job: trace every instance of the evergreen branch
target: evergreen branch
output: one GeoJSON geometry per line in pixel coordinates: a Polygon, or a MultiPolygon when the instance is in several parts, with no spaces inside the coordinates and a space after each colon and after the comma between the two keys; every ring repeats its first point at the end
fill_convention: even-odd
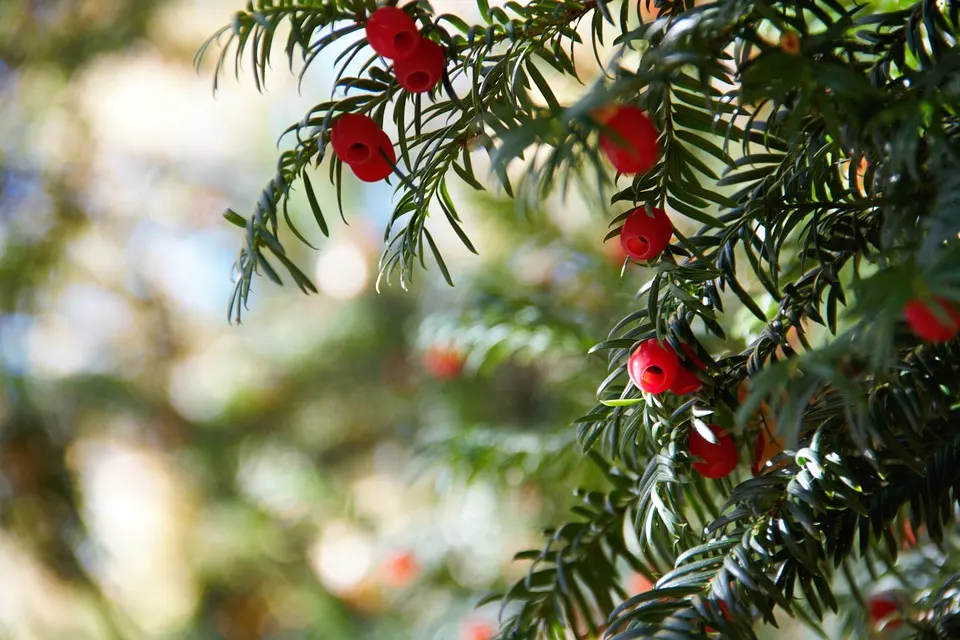
{"type": "MultiPolygon", "coordinates": [[[[954,411],[929,423],[925,466],[915,469],[885,460],[888,471],[881,476],[867,458],[841,452],[843,422],[831,418],[821,423],[809,439],[809,445],[793,453],[798,469],[785,468],[739,484],[733,491],[725,509],[734,508],[707,528],[715,536],[698,547],[685,546],[675,569],[658,580],[653,590],[627,600],[612,614],[606,637],[615,640],[653,636],[658,630],[669,627],[681,637],[698,637],[704,623],[734,637],[753,638],[751,626],[756,613],[775,625],[775,605],[815,626],[825,608],[836,610],[836,601],[829,583],[829,559],[837,566],[853,553],[855,537],[859,534],[861,553],[867,553],[868,545],[873,540],[886,542],[889,554],[884,562],[894,562],[898,550],[888,527],[905,504],[911,504],[911,523],[915,531],[924,524],[934,539],[941,539],[944,524],[953,521],[960,496],[956,488],[960,482],[960,441],[951,425],[958,415],[954,411]],[[795,587],[800,587],[810,611],[801,611],[793,597],[795,587]],[[727,614],[719,615],[718,603],[722,601],[727,614]],[[821,531],[831,531],[831,536],[820,536],[821,531]],[[775,582],[765,577],[775,573],[775,582]],[[950,444],[941,444],[945,435],[950,444]]],[[[888,450],[881,457],[898,454],[888,450]]]]}
{"type": "MultiPolygon", "coordinates": [[[[432,17],[421,4],[410,8],[448,52],[452,69],[428,106],[396,90],[390,74],[372,58],[357,77],[344,77],[344,67],[364,46],[352,44],[337,76],[347,97],[320,104],[292,129],[297,141],[248,221],[230,211],[227,219],[247,229],[234,305],[245,305],[254,273],[281,280],[265,253],[292,269],[278,238],[278,219],[294,182],[323,157],[329,125],[340,112],[366,113],[381,123],[393,113],[405,174],[397,169],[399,198],[386,232],[381,275],[407,282],[430,249],[447,281],[451,280],[426,224],[433,201],[471,251],[446,181],[451,169],[473,188],[483,188],[470,163],[471,146],[478,142],[491,157],[493,173],[511,196],[506,164],[521,161],[527,170],[515,193],[520,203],[591,174],[602,191],[611,182],[592,140],[602,127],[592,115],[595,108],[624,99],[652,114],[662,135],[660,164],[611,196],[612,202],[658,205],[702,225],[689,239],[683,233],[653,266],[653,278],[637,293],[642,305],[623,319],[593,351],[609,351],[609,374],[597,389],[598,406],[578,421],[580,445],[602,464],[615,488],[608,494],[587,494],[576,521],[558,527],[544,550],[519,555],[536,561],[527,578],[499,598],[515,609],[503,626],[504,639],[556,638],[564,627],[595,633],[609,616],[608,638],[701,637],[707,624],[732,637],[753,638],[756,617],[775,625],[778,608],[818,629],[824,612],[838,607],[831,580],[836,566],[849,573],[856,539],[870,572],[876,560],[890,572],[898,551],[890,527],[909,502],[911,523],[941,541],[958,499],[960,443],[952,426],[957,416],[956,346],[921,347],[895,330],[906,299],[928,290],[959,301],[960,103],[957,1],[921,1],[906,10],[871,14],[833,0],[766,1],[725,0],[696,7],[680,1],[658,1],[660,19],[628,31],[631,3],[622,3],[616,54],[602,77],[574,105],[561,105],[539,65],[579,80],[570,48],[584,44],[574,27],[592,12],[594,47],[615,19],[605,2],[540,1],[492,8],[479,2],[485,25],[470,27],[454,16],[432,17]],[[765,401],[789,447],[772,470],[731,487],[693,477],[686,439],[707,415],[739,413],[741,448],[755,429],[750,419],[765,401]],[[689,346],[707,363],[703,390],[691,400],[644,395],[623,381],[626,360],[638,342],[654,337],[689,346]],[[731,344],[720,321],[736,300],[761,323],[756,339],[731,344]],[[628,599],[616,577],[617,561],[659,578],[655,589],[628,599]],[[830,335],[815,349],[806,337],[810,323],[824,325],[830,335]],[[705,346],[713,339],[732,346],[731,354],[714,360],[705,346]],[[627,525],[640,537],[639,553],[626,549],[627,525]],[[470,92],[454,95],[453,79],[467,77],[470,92]],[[748,379],[752,392],[742,405],[737,392],[748,379]],[[710,337],[694,338],[698,323],[710,337]],[[791,335],[804,347],[795,353],[791,335]]],[[[307,20],[307,11],[273,12],[273,3],[262,2],[230,32],[228,44],[252,53],[258,88],[263,84],[273,30],[281,19],[307,20]]],[[[307,67],[324,46],[357,30],[354,24],[310,43],[318,23],[288,42],[287,53],[300,47],[307,67]]],[[[362,3],[307,3],[331,22],[366,16],[362,3]]],[[[339,193],[343,166],[336,160],[329,168],[339,193]]],[[[309,201],[322,231],[327,227],[314,196],[309,201]]],[[[617,235],[625,213],[615,216],[608,238],[617,235]]]]}
{"type": "Polygon", "coordinates": [[[523,469],[526,476],[535,478],[541,483],[547,479],[555,481],[569,476],[579,460],[575,454],[575,444],[569,434],[562,434],[552,437],[544,435],[543,430],[535,426],[528,431],[520,432],[477,426],[466,429],[437,430],[429,433],[419,442],[417,447],[424,471],[441,466],[450,468],[468,481],[481,477],[494,482],[507,482],[502,473],[504,469],[523,469]]]}
{"type": "Polygon", "coordinates": [[[919,640],[946,640],[960,635],[960,622],[958,596],[960,592],[960,573],[955,572],[944,580],[924,598],[918,604],[919,613],[916,617],[916,624],[922,629],[915,637],[919,640]]]}
{"type": "MultiPolygon", "coordinates": [[[[238,284],[231,303],[231,317],[238,321],[248,299],[253,275],[260,272],[279,285],[281,277],[258,250],[263,225],[272,227],[267,245],[282,253],[275,225],[276,207],[284,207],[291,188],[310,165],[323,159],[329,127],[339,112],[364,113],[382,124],[390,101],[400,130],[399,147],[416,181],[402,176],[398,188],[402,193],[386,233],[388,242],[381,264],[381,278],[399,269],[402,285],[410,281],[417,259],[424,265],[424,239],[430,240],[425,224],[431,202],[439,201],[445,216],[469,250],[476,251],[462,229],[448,190],[447,175],[451,167],[473,188],[482,188],[470,163],[468,143],[484,132],[482,126],[513,124],[512,118],[490,121],[493,104],[503,108],[505,98],[513,105],[513,110],[534,108],[528,89],[531,77],[548,102],[555,99],[530,57],[555,64],[561,73],[575,72],[570,57],[563,53],[562,42],[580,39],[571,27],[597,8],[595,2],[569,2],[560,11],[554,2],[538,2],[525,9],[523,22],[496,8],[484,13],[488,27],[466,29],[466,35],[452,35],[441,25],[448,24],[463,32],[465,25],[454,16],[439,16],[434,23],[427,7],[414,6],[413,14],[428,25],[426,33],[436,32],[447,46],[456,74],[474,72],[472,93],[462,101],[453,94],[449,77],[443,83],[451,99],[443,102],[437,94],[433,104],[421,113],[420,100],[398,91],[388,72],[370,61],[361,68],[369,77],[343,77],[344,70],[361,48],[352,46],[339,57],[336,89],[370,92],[319,104],[286,132],[296,134],[296,148],[280,157],[284,168],[267,187],[249,225],[247,245],[237,261],[238,284]],[[540,46],[551,48],[553,55],[546,55],[524,38],[534,34],[540,46]],[[411,101],[417,113],[412,124],[403,118],[411,101]],[[423,131],[433,120],[448,119],[434,130],[423,131]],[[504,53],[494,53],[495,46],[507,41],[504,53]],[[395,224],[402,219],[403,227],[390,235],[395,224]],[[421,149],[412,165],[411,150],[421,149]],[[456,165],[453,158],[462,153],[463,161],[456,165]]],[[[325,48],[357,31],[369,8],[362,1],[324,0],[298,2],[261,0],[236,15],[233,24],[220,30],[199,50],[196,61],[199,66],[211,45],[225,37],[214,75],[215,84],[231,50],[235,52],[234,67],[238,74],[245,51],[251,50],[256,86],[262,88],[269,62],[273,35],[282,21],[291,27],[285,48],[292,69],[294,53],[299,49],[304,66],[300,77],[325,48]],[[330,34],[314,39],[315,35],[329,26],[330,34]],[[335,26],[347,20],[354,23],[344,27],[335,26]]],[[[331,179],[340,194],[342,165],[338,159],[330,165],[331,179]]],[[[281,261],[304,291],[313,288],[297,269],[281,261]]],[[[449,280],[440,254],[430,247],[445,277],[449,280]]],[[[310,203],[316,216],[319,210],[314,197],[310,203]]],[[[239,223],[239,216],[231,213],[229,219],[239,223]]]]}
{"type": "MultiPolygon", "coordinates": [[[[720,338],[725,338],[711,310],[695,301],[707,299],[719,312],[723,288],[730,286],[746,306],[754,303],[737,280],[735,255],[739,243],[757,279],[780,304],[780,317],[768,323],[760,338],[738,357],[749,357],[747,374],[757,371],[779,347],[789,352],[785,335],[788,329],[796,330],[803,341],[803,318],[809,318],[836,331],[838,307],[847,302],[840,270],[849,260],[882,248],[881,228],[889,226],[891,212],[902,220],[904,204],[914,211],[926,203],[904,203],[891,196],[882,202],[874,195],[890,188],[876,179],[885,168],[878,152],[871,152],[873,180],[857,187],[858,177],[853,170],[856,156],[851,159],[825,134],[830,124],[811,109],[803,120],[803,132],[795,131],[796,123],[780,115],[801,113],[796,97],[762,125],[751,117],[749,133],[763,133],[762,140],[780,147],[779,139],[798,140],[789,153],[750,153],[733,163],[737,169],[719,181],[718,185],[749,183],[738,192],[720,200],[721,205],[737,204],[719,217],[724,227],[716,233],[707,225],[682,248],[708,247],[699,264],[693,264],[697,277],[676,268],[672,262],[661,262],[647,293],[649,304],[644,318],[656,318],[655,322],[640,324],[621,337],[613,335],[604,345],[613,348],[610,360],[611,373],[601,386],[598,397],[641,400],[636,391],[610,384],[623,375],[626,359],[636,342],[649,338],[651,329],[662,337],[667,326],[680,335],[694,318],[702,319],[706,328],[720,338]],[[780,254],[789,237],[791,246],[801,240],[800,265],[813,257],[814,269],[794,275],[796,261],[788,260],[784,271],[780,254]],[[704,267],[721,271],[717,280],[703,281],[704,267]],[[838,166],[843,161],[849,166],[846,184],[840,180],[838,166]]],[[[616,431],[626,409],[604,407],[602,402],[580,425],[581,441],[588,448],[607,430],[616,431]]],[[[647,175],[632,187],[639,190],[641,203],[664,193],[651,190],[654,177],[647,175]]],[[[889,349],[883,346],[883,331],[872,343],[876,362],[888,362],[889,349]]],[[[666,166],[670,166],[670,119],[667,121],[666,166]]],[[[654,410],[648,427],[665,415],[654,410]]],[[[859,262],[853,261],[855,281],[859,276],[859,262]]],[[[754,305],[753,313],[763,319],[764,313],[754,305]]],[[[743,378],[738,376],[726,380],[738,385],[743,378]]],[[[634,320],[618,323],[618,331],[634,320]]],[[[863,148],[859,142],[847,154],[863,148]]],[[[884,313],[888,326],[894,320],[884,313]]],[[[617,447],[607,451],[617,456],[617,447]]],[[[617,196],[628,196],[630,189],[617,196]]]]}
{"type": "Polygon", "coordinates": [[[629,488],[630,480],[594,456],[615,488],[608,494],[593,492],[581,494],[584,503],[573,510],[580,519],[544,533],[550,540],[541,551],[526,551],[517,554],[516,558],[534,561],[528,575],[504,593],[490,595],[484,601],[502,600],[501,614],[514,603],[520,608],[501,622],[500,639],[505,640],[552,638],[563,628],[580,629],[585,633],[597,634],[599,620],[604,620],[614,607],[614,598],[624,598],[626,593],[616,580],[618,561],[623,561],[638,571],[646,571],[634,555],[628,550],[624,527],[638,498],[629,488]]]}

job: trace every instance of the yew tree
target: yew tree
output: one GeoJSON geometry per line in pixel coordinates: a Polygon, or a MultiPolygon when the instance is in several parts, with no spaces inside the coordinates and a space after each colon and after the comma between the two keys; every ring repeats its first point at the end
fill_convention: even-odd
{"type": "Polygon", "coordinates": [[[396,187],[380,262],[381,284],[409,284],[421,269],[437,269],[452,286],[454,280],[431,231],[448,224],[469,251],[480,252],[461,222],[463,187],[503,193],[523,212],[545,199],[582,193],[610,224],[606,240],[623,245],[623,287],[643,273],[632,312],[609,320],[609,335],[583,357],[606,357],[609,375],[597,381],[596,406],[584,416],[568,415],[587,463],[602,468],[609,489],[586,492],[567,520],[546,531],[543,548],[517,553],[530,566],[527,577],[489,599],[502,602],[500,639],[582,638],[755,638],[758,627],[796,618],[824,637],[828,613],[847,638],[883,632],[921,638],[960,637],[957,515],[960,492],[960,134],[960,1],[852,2],[837,0],[690,0],[478,2],[479,24],[436,10],[426,1],[381,5],[371,0],[253,0],[200,50],[199,58],[218,50],[217,71],[246,65],[259,89],[274,61],[302,75],[325,50],[335,49],[335,91],[288,128],[275,173],[246,217],[229,210],[225,219],[244,230],[229,316],[239,322],[260,277],[317,292],[288,250],[291,242],[308,242],[287,210],[293,193],[304,192],[319,231],[325,234],[338,206],[318,198],[314,184],[324,172],[339,193],[351,173],[364,182],[387,181],[396,187]],[[730,336],[731,326],[748,320],[762,327],[743,349],[730,336]],[[624,581],[624,566],[651,582],[639,593],[624,581]],[[578,93],[556,91],[558,80],[582,80],[578,93]]]}

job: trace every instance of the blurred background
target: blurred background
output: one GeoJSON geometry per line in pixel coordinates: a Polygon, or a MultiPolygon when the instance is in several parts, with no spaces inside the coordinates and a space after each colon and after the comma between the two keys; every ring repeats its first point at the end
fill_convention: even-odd
{"type": "MultiPolygon", "coordinates": [[[[0,4],[0,637],[13,639],[268,638],[486,640],[497,609],[474,609],[479,597],[520,577],[527,565],[510,561],[516,551],[541,545],[539,532],[573,505],[572,486],[597,486],[601,477],[576,450],[573,419],[589,410],[605,362],[584,354],[630,306],[633,287],[620,284],[621,253],[602,242],[611,211],[574,200],[534,216],[517,215],[511,204],[459,190],[467,224],[481,257],[466,253],[441,218],[433,227],[458,286],[450,289],[432,268],[407,292],[393,285],[375,293],[376,266],[394,187],[353,181],[344,186],[346,226],[332,219],[330,239],[320,236],[305,200],[290,212],[317,252],[284,235],[299,266],[314,277],[321,294],[309,297],[258,279],[243,326],[227,325],[231,267],[243,235],[220,217],[227,206],[243,212],[273,175],[278,135],[330,92],[329,64],[315,63],[300,92],[280,62],[261,96],[248,76],[225,75],[214,98],[210,64],[196,72],[191,61],[199,45],[241,7],[239,0],[3,0],[0,4]]],[[[473,2],[436,3],[436,8],[471,18],[473,2]]],[[[322,166],[313,181],[322,199],[335,197],[322,166]]]]}

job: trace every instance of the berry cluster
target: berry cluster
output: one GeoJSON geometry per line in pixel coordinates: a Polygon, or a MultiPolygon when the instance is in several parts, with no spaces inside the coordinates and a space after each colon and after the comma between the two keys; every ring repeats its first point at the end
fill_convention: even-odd
{"type": "MultiPolygon", "coordinates": [[[[632,382],[646,393],[657,394],[669,391],[677,395],[685,395],[699,391],[703,385],[700,379],[688,369],[682,366],[678,354],[668,345],[661,345],[656,339],[650,339],[641,343],[628,359],[627,371],[632,382]]],[[[681,346],[687,359],[699,369],[705,370],[705,365],[686,344],[681,346]]]]}
{"type": "MultiPolygon", "coordinates": [[[[657,131],[651,118],[638,107],[630,105],[617,105],[594,112],[594,117],[605,127],[599,138],[600,149],[618,172],[628,174],[646,173],[655,165],[659,152],[657,131]]],[[[621,230],[620,241],[623,251],[632,259],[639,262],[653,260],[666,248],[673,234],[673,225],[663,210],[650,206],[636,208],[628,213],[621,230]]]]}
{"type": "MultiPolygon", "coordinates": [[[[641,343],[628,359],[627,370],[632,383],[646,393],[657,394],[669,391],[677,395],[685,395],[699,391],[703,385],[698,376],[684,366],[675,350],[667,344],[662,345],[654,338],[641,343]]],[[[689,454],[701,460],[693,464],[693,469],[705,477],[716,479],[726,476],[737,466],[738,458],[736,446],[732,437],[718,425],[709,425],[717,441],[713,443],[695,431],[690,434],[688,444],[689,454]]],[[[685,344],[681,347],[687,362],[702,370],[707,368],[689,346],[685,344]]]]}
{"type": "Polygon", "coordinates": [[[437,43],[422,37],[413,19],[400,8],[393,6],[385,6],[372,13],[365,26],[365,32],[369,44],[379,55],[394,61],[393,71],[399,85],[408,93],[421,93],[433,89],[439,82],[445,69],[446,55],[443,48],[437,43]]]}
{"type": "MultiPolygon", "coordinates": [[[[440,45],[422,36],[413,18],[397,6],[383,6],[371,15],[365,26],[368,43],[380,55],[393,61],[393,72],[399,86],[410,94],[433,90],[443,76],[447,56],[440,45]]],[[[593,115],[603,129],[599,138],[599,148],[617,172],[634,175],[646,173],[654,167],[659,156],[658,133],[653,120],[637,105],[619,104],[596,110],[593,115]]],[[[705,365],[687,345],[682,345],[683,359],[669,346],[652,339],[642,342],[629,357],[627,369],[631,381],[645,393],[658,394],[668,391],[681,396],[698,392],[703,384],[691,367],[705,371],[705,365]]],[[[345,114],[334,123],[331,133],[331,143],[336,154],[362,180],[371,182],[384,179],[392,172],[396,159],[392,142],[374,120],[365,115],[345,114]]],[[[673,225],[663,209],[642,205],[627,213],[620,234],[620,244],[624,253],[635,262],[653,261],[667,248],[673,235],[673,225]]],[[[934,296],[911,300],[904,309],[905,319],[916,335],[930,342],[946,342],[960,333],[960,311],[945,299],[934,296]]],[[[708,478],[722,478],[737,466],[737,451],[733,438],[718,425],[709,425],[717,443],[712,442],[695,430],[691,432],[688,444],[690,454],[701,461],[693,463],[693,469],[708,478]]],[[[438,352],[428,354],[425,367],[438,379],[450,379],[459,376],[463,361],[438,352]]],[[[769,446],[765,439],[758,437],[753,471],[756,476],[769,446]]],[[[792,33],[781,38],[781,47],[791,53],[799,49],[799,39],[792,33]]]]}
{"type": "MultiPolygon", "coordinates": [[[[652,120],[638,107],[623,104],[594,113],[606,130],[600,135],[600,148],[617,171],[624,173],[644,173],[653,167],[658,156],[657,133],[652,120]]],[[[703,387],[700,378],[681,363],[680,357],[670,346],[651,339],[641,343],[628,359],[627,370],[632,383],[646,393],[659,394],[668,391],[681,396],[699,391],[703,387]]],[[[620,246],[629,259],[639,262],[654,260],[668,247],[673,234],[672,222],[663,210],[652,206],[640,206],[628,212],[620,232],[620,246]]],[[[939,295],[911,300],[904,309],[906,321],[917,336],[931,342],[943,342],[953,339],[960,331],[960,310],[939,295]]],[[[736,445],[732,437],[718,425],[709,425],[717,443],[712,442],[695,430],[691,432],[688,442],[689,453],[700,461],[692,463],[693,469],[705,477],[714,479],[726,476],[737,466],[738,457],[736,445]]],[[[761,473],[766,462],[778,449],[779,441],[762,433],[757,435],[752,470],[754,477],[761,473]]],[[[685,362],[705,371],[705,366],[687,345],[682,345],[685,362]]],[[[796,43],[788,39],[783,47],[793,47],[796,43]]]]}
{"type": "MultiPolygon", "coordinates": [[[[651,118],[637,106],[617,105],[594,112],[594,116],[604,128],[599,141],[600,149],[618,172],[629,174],[646,173],[655,165],[659,153],[657,131],[651,118]]],[[[658,394],[670,391],[678,396],[698,392],[703,387],[700,378],[681,363],[680,357],[670,346],[651,339],[641,343],[629,357],[627,368],[632,383],[646,393],[658,394]]],[[[628,212],[620,232],[620,244],[624,254],[634,261],[641,262],[654,260],[667,248],[673,235],[673,224],[663,210],[652,206],[640,206],[628,212]]],[[[904,309],[906,321],[917,336],[929,342],[943,342],[953,339],[960,331],[960,310],[940,295],[911,300],[904,309]]],[[[717,425],[710,425],[718,444],[709,441],[694,429],[688,442],[691,455],[702,460],[693,464],[693,468],[705,477],[720,478],[730,473],[737,465],[737,451],[733,439],[717,425]]],[[[778,448],[779,440],[760,434],[757,438],[752,469],[755,476],[761,472],[766,461],[778,448]]],[[[781,46],[790,53],[799,52],[799,38],[792,32],[781,38],[781,46]]],[[[682,345],[685,362],[705,371],[704,365],[687,345],[682,345]]]]}
{"type": "MultiPolygon", "coordinates": [[[[442,46],[421,35],[414,20],[403,10],[394,6],[384,6],[375,11],[366,22],[365,31],[368,43],[378,54],[393,61],[393,72],[399,86],[409,93],[421,93],[431,90],[439,83],[446,66],[446,55],[442,46]]],[[[357,114],[345,114],[337,119],[331,130],[331,144],[338,158],[350,167],[359,179],[366,182],[376,182],[389,176],[397,160],[390,137],[368,116],[357,114]]]]}
{"type": "Polygon", "coordinates": [[[389,176],[396,161],[395,151],[389,137],[371,117],[359,114],[344,114],[337,119],[331,130],[331,144],[337,156],[350,167],[359,179],[366,182],[376,182],[389,176]]]}
{"type": "MultiPolygon", "coordinates": [[[[440,44],[422,36],[415,21],[408,13],[396,6],[383,6],[370,15],[365,25],[366,40],[376,53],[393,61],[393,72],[398,85],[409,93],[423,93],[431,90],[441,81],[446,65],[446,52],[440,44]]],[[[599,138],[600,149],[619,173],[642,174],[653,168],[659,154],[658,133],[652,119],[635,105],[616,105],[596,111],[594,115],[604,129],[599,138]]],[[[349,113],[334,122],[331,140],[335,153],[362,180],[371,182],[386,179],[396,161],[389,137],[368,117],[349,113]]],[[[662,211],[652,208],[648,216],[657,219],[656,229],[644,227],[632,236],[630,256],[637,260],[650,260],[661,252],[672,235],[672,228],[662,211]]]]}

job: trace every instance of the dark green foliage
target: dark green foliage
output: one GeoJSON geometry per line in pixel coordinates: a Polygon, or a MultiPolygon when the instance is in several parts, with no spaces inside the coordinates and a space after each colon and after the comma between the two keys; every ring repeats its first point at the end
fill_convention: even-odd
{"type": "Polygon", "coordinates": [[[7,67],[16,68],[25,63],[44,63],[70,75],[99,56],[120,50],[134,43],[148,30],[151,19],[168,5],[166,0],[145,3],[138,0],[119,0],[115,2],[86,5],[82,3],[59,4],[34,0],[6,0],[0,12],[0,60],[5,71],[7,67]]]}
{"type": "MultiPolygon", "coordinates": [[[[544,551],[519,554],[534,563],[527,578],[504,593],[504,639],[561,638],[563,627],[594,633],[605,624],[607,638],[698,638],[707,624],[732,638],[753,638],[755,619],[776,626],[779,614],[797,617],[819,632],[824,615],[837,609],[841,585],[862,602],[853,574],[865,567],[872,575],[893,568],[904,517],[938,544],[950,543],[960,487],[960,373],[958,345],[922,346],[899,325],[903,303],[926,290],[960,302],[960,3],[922,1],[890,12],[836,0],[691,2],[660,0],[654,3],[542,1],[491,9],[479,2],[485,24],[471,27],[452,15],[433,16],[426,2],[406,7],[449,52],[449,76],[428,99],[399,92],[383,62],[370,57],[357,77],[338,78],[347,96],[322,103],[288,131],[297,137],[251,218],[229,217],[248,231],[234,304],[237,320],[255,272],[280,280],[262,252],[265,246],[307,291],[311,285],[283,255],[277,222],[293,184],[324,157],[330,121],[340,112],[362,112],[398,123],[401,156],[395,213],[386,231],[382,274],[408,280],[426,245],[450,280],[425,224],[433,202],[470,250],[446,181],[454,174],[478,190],[485,180],[472,169],[471,150],[485,149],[500,187],[524,203],[581,179],[613,201],[609,239],[617,235],[626,209],[643,203],[666,208],[700,226],[689,238],[680,233],[638,293],[639,305],[592,352],[608,355],[608,375],[597,390],[598,406],[577,421],[579,441],[609,477],[609,494],[586,493],[573,521],[550,531],[544,551]],[[732,426],[743,450],[750,451],[760,406],[772,416],[787,446],[773,470],[711,483],[692,473],[685,438],[708,420],[732,426]],[[611,179],[595,144],[594,108],[619,100],[639,104],[653,116],[663,134],[661,158],[655,169],[630,181],[611,179]],[[625,361],[637,342],[653,337],[690,346],[707,364],[703,390],[692,398],[646,397],[626,380],[625,361]],[[592,45],[613,41],[620,47],[601,77],[572,105],[562,105],[544,72],[577,77],[572,49],[585,44],[574,27],[589,20],[592,45]],[[743,308],[761,327],[748,344],[728,336],[730,312],[743,308]],[[638,595],[626,594],[618,576],[626,566],[656,578],[656,589],[638,595]],[[519,159],[527,168],[522,184],[510,184],[505,165],[519,159]],[[775,43],[780,33],[799,36],[798,53],[775,43]],[[452,83],[464,75],[470,90],[457,96],[452,83]],[[747,379],[751,394],[741,406],[738,391],[747,379]],[[639,552],[626,543],[635,534],[639,552]]],[[[263,82],[272,34],[281,19],[292,27],[285,51],[309,64],[326,44],[354,32],[373,3],[343,2],[255,2],[225,30],[239,57],[251,53],[258,84],[263,82]]],[[[908,613],[921,637],[952,637],[958,606],[947,580],[908,613]]],[[[340,59],[369,55],[362,40],[347,46],[340,59]]],[[[864,618],[846,617],[848,632],[863,633],[864,618]]],[[[330,176],[339,189],[342,166],[331,161],[330,176]]],[[[309,199],[324,233],[325,214],[309,199]]]]}

